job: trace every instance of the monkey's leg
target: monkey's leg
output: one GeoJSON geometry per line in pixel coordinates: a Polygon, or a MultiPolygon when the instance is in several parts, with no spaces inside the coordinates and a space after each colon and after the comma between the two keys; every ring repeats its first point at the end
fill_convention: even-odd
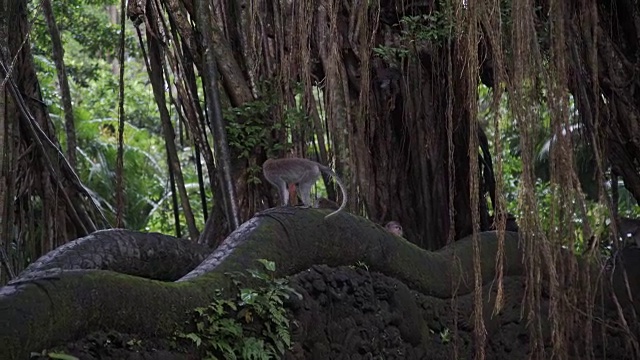
{"type": "Polygon", "coordinates": [[[307,207],[311,207],[312,206],[311,195],[311,189],[314,184],[315,183],[305,182],[300,182],[299,185],[300,192],[300,196],[304,205],[307,207]]]}
{"type": "Polygon", "coordinates": [[[289,193],[288,191],[287,184],[284,180],[279,178],[280,179],[275,180],[275,182],[272,182],[278,189],[282,206],[287,206],[289,202],[289,193]]]}

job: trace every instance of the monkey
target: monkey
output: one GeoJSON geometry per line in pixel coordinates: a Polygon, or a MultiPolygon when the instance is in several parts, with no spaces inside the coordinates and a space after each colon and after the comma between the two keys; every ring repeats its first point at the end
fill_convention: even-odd
{"type": "Polygon", "coordinates": [[[632,245],[640,248],[640,220],[631,218],[619,216],[619,233],[622,238],[625,245],[632,245]]]}
{"type": "MultiPolygon", "coordinates": [[[[628,218],[629,217],[617,216],[617,239],[613,232],[611,219],[605,219],[604,226],[598,230],[596,230],[597,234],[592,235],[585,240],[585,253],[591,253],[597,250],[601,251],[614,248],[617,252],[622,248],[636,248],[640,249],[640,219],[628,218]]],[[[612,261],[613,257],[608,260],[606,261],[612,261]]]]}
{"type": "Polygon", "coordinates": [[[298,184],[301,198],[304,205],[308,207],[312,207],[311,196],[311,188],[320,177],[322,171],[332,176],[341,188],[343,199],[341,206],[335,211],[324,217],[326,219],[336,214],[344,209],[347,203],[347,197],[346,188],[336,173],[328,167],[311,160],[300,158],[284,158],[282,159],[269,159],[263,163],[263,173],[266,180],[278,189],[282,205],[285,206],[289,203],[289,194],[287,184],[298,184]]]}
{"type": "Polygon", "coordinates": [[[331,209],[335,210],[339,208],[339,205],[335,202],[329,199],[322,197],[321,197],[316,200],[315,206],[316,208],[327,209],[331,209]]]}
{"type": "Polygon", "coordinates": [[[384,226],[387,231],[400,237],[403,237],[403,231],[402,227],[399,222],[395,221],[390,221],[384,226]]]}
{"type": "MultiPolygon", "coordinates": [[[[520,230],[519,229],[516,218],[513,214],[507,213],[506,216],[506,225],[505,230],[508,231],[517,232],[520,230]]],[[[489,221],[490,227],[489,225],[489,230],[498,230],[497,227],[497,222],[496,224],[497,218],[494,216],[489,216],[488,223],[489,221]]]]}

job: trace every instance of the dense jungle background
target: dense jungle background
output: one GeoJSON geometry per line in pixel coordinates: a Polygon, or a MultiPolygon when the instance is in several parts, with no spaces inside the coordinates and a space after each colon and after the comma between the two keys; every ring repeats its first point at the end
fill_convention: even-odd
{"type": "MultiPolygon", "coordinates": [[[[262,320],[258,332],[267,338],[246,346],[260,351],[239,358],[470,358],[640,358],[640,219],[640,6],[633,0],[362,1],[358,0],[72,0],[61,2],[0,0],[0,287],[0,354],[18,358],[28,349],[46,357],[50,348],[82,358],[127,358],[133,354],[170,359],[234,353],[233,342],[216,332],[206,348],[203,333],[184,331],[188,345],[168,344],[167,338],[186,317],[186,311],[213,301],[221,312],[262,320]],[[311,159],[335,169],[347,186],[348,212],[332,224],[320,220],[324,210],[292,209],[267,210],[280,204],[277,193],[263,177],[261,165],[268,158],[293,156],[311,159]],[[265,280],[276,304],[270,317],[242,309],[249,301],[221,302],[234,282],[221,274],[263,266],[246,284],[265,280]],[[377,228],[392,219],[401,222],[406,242],[377,228]],[[284,305],[292,321],[275,315],[284,305]],[[380,241],[375,249],[367,239],[380,241]]],[[[314,187],[313,197],[341,202],[340,189],[327,176],[314,187]]]]}

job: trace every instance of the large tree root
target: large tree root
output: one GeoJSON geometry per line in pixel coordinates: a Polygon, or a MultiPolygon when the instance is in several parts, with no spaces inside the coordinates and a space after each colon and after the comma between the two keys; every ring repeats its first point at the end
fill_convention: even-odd
{"type": "MultiPolygon", "coordinates": [[[[327,220],[323,218],[326,212],[310,209],[278,208],[258,214],[229,236],[220,247],[196,268],[176,282],[163,282],[102,270],[57,270],[49,265],[55,258],[29,269],[29,275],[12,284],[0,289],[0,359],[25,358],[29,351],[35,351],[76,338],[89,332],[108,329],[145,336],[168,336],[187,319],[187,311],[210,302],[217,288],[228,294],[233,285],[225,273],[241,271],[256,267],[255,259],[267,259],[277,262],[277,277],[297,274],[316,264],[334,266],[363,264],[372,270],[400,280],[412,289],[435,299],[449,299],[455,294],[460,297],[473,291],[472,242],[468,238],[437,252],[426,251],[390,234],[367,220],[344,213],[327,220]],[[33,274],[47,274],[43,278],[33,274]]],[[[496,233],[481,233],[481,267],[483,284],[488,284],[495,278],[497,243],[496,233]]],[[[522,254],[518,247],[517,234],[507,233],[504,245],[504,277],[523,275],[522,254]]],[[[108,251],[114,247],[88,247],[86,251],[108,251]]],[[[95,255],[80,255],[95,259],[95,255]]]]}
{"type": "Polygon", "coordinates": [[[109,270],[124,274],[165,281],[175,281],[194,268],[199,264],[212,252],[202,245],[191,241],[157,233],[144,233],[120,229],[110,229],[97,231],[85,237],[70,242],[53,250],[28,266],[13,283],[22,282],[32,279],[54,276],[62,270],[88,269],[109,270]]]}

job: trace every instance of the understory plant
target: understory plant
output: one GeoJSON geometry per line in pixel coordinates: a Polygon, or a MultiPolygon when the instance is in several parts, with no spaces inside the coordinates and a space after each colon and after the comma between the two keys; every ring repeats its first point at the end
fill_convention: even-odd
{"type": "Polygon", "coordinates": [[[288,285],[288,279],[274,277],[275,263],[261,258],[258,262],[263,266],[262,270],[250,269],[245,273],[229,273],[237,290],[233,298],[223,298],[221,290],[216,290],[216,299],[206,306],[194,309],[193,314],[186,327],[189,331],[180,331],[176,333],[177,338],[190,340],[202,352],[206,359],[257,359],[255,360],[281,358],[285,351],[291,347],[290,329],[284,302],[291,295],[301,297],[301,295],[288,285]],[[251,279],[252,287],[245,286],[247,277],[251,279]]]}

